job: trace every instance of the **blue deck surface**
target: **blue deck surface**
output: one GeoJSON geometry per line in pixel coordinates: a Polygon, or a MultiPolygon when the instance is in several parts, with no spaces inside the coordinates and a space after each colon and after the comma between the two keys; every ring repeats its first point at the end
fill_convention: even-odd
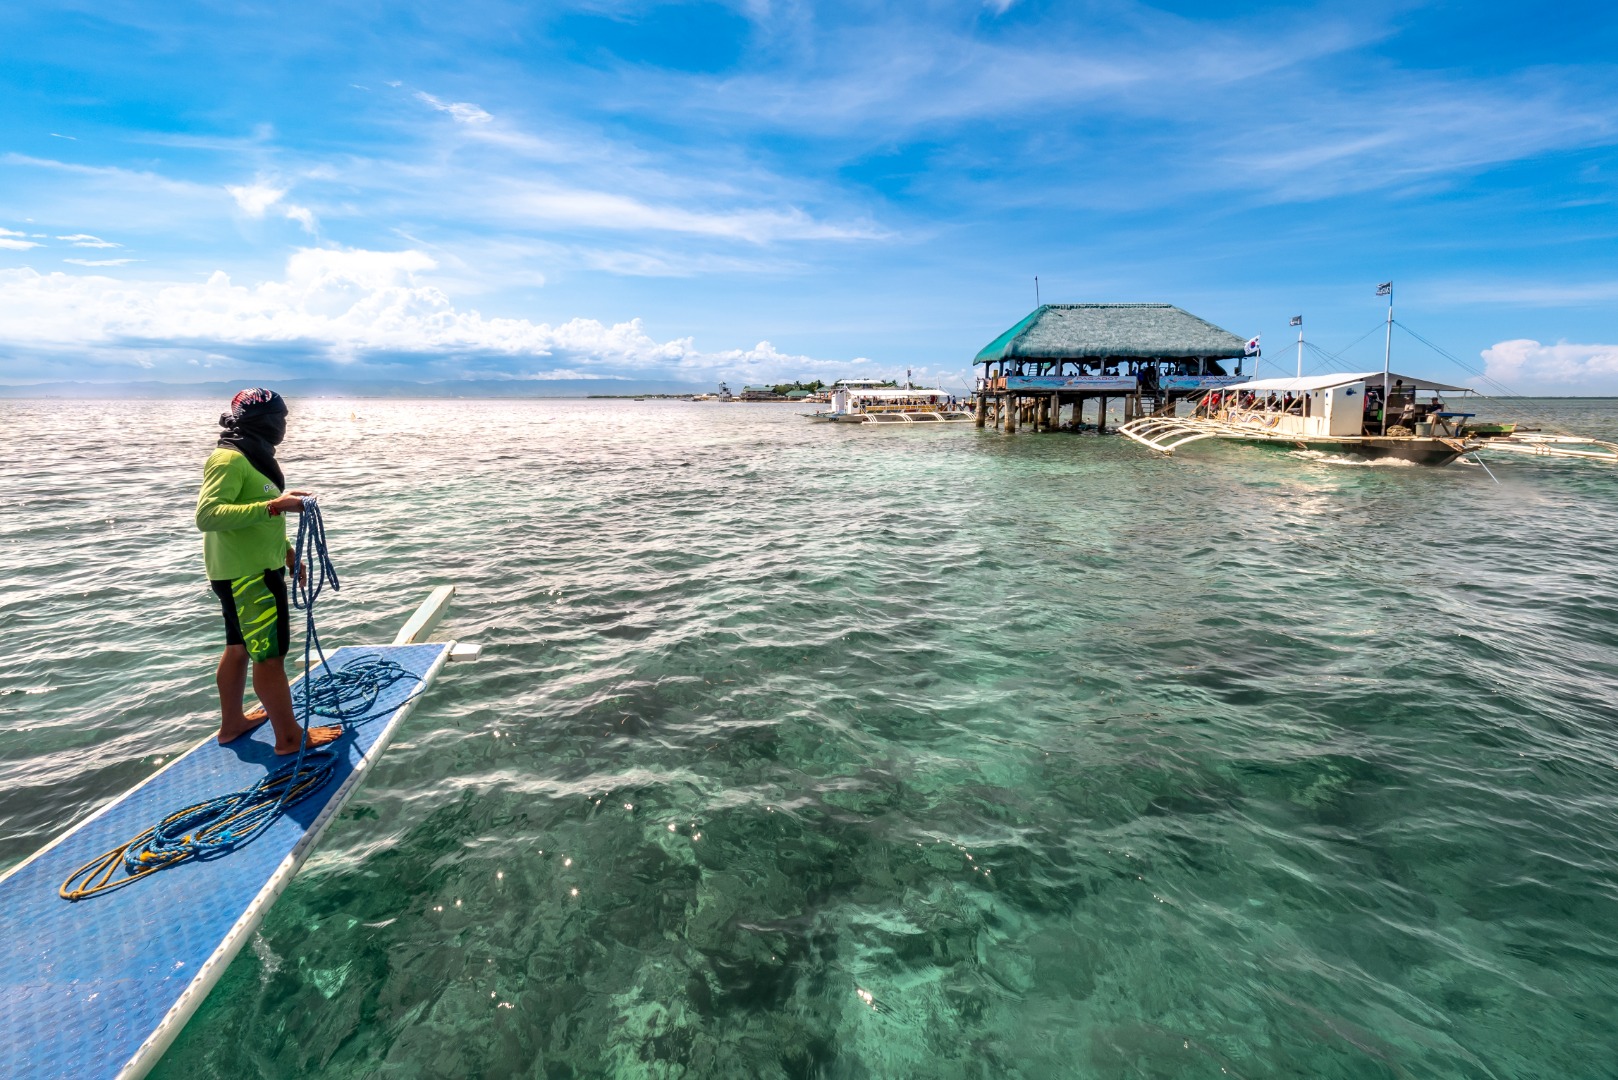
{"type": "MultiPolygon", "coordinates": [[[[269,724],[225,748],[211,741],[197,747],[0,883],[0,1076],[100,1078],[117,1076],[150,1036],[371,749],[398,721],[402,705],[424,685],[403,679],[384,692],[370,718],[345,734],[335,776],[316,794],[289,809],[249,844],[223,856],[169,868],[111,893],[72,903],[58,897],[58,886],[76,868],[186,805],[248,786],[285,759],[274,758],[269,724]]],[[[450,646],[434,644],[378,647],[345,647],[328,655],[333,668],[359,656],[378,655],[397,661],[416,675],[425,677],[450,646]]]]}

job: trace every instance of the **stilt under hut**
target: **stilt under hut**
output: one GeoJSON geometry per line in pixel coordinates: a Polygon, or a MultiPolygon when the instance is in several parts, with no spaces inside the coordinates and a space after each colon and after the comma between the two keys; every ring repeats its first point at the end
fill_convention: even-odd
{"type": "Polygon", "coordinates": [[[982,366],[975,393],[975,422],[980,428],[989,423],[1010,433],[1023,426],[1035,430],[1106,430],[1109,399],[1122,399],[1124,419],[1170,412],[1180,400],[1212,389],[1247,381],[1242,372],[1247,342],[1243,339],[1173,305],[1162,303],[1043,304],[980,351],[973,364],[982,366]]]}

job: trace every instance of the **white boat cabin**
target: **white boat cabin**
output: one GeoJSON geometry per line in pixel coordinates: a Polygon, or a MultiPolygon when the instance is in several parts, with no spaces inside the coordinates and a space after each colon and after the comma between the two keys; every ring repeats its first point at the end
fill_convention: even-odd
{"type": "Polygon", "coordinates": [[[839,381],[831,397],[832,413],[841,414],[875,411],[915,409],[935,409],[947,404],[950,398],[949,393],[941,389],[908,388],[873,385],[850,385],[851,381],[839,381]]]}
{"type": "Polygon", "coordinates": [[[1386,374],[1386,401],[1384,397],[1384,372],[1372,372],[1255,380],[1203,396],[1195,414],[1238,427],[1251,427],[1269,434],[1318,438],[1381,435],[1385,416],[1388,429],[1412,418],[1418,422],[1446,410],[1440,394],[1472,392],[1465,388],[1395,373],[1386,374]]]}

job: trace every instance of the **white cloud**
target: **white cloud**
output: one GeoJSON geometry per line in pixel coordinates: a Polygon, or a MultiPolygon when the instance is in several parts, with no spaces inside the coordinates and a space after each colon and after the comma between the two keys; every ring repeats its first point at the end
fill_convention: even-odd
{"type": "Polygon", "coordinates": [[[90,234],[74,234],[56,237],[60,240],[67,241],[77,247],[92,248],[114,248],[122,246],[117,243],[103,240],[90,234]]]}
{"type": "Polygon", "coordinates": [[[139,261],[132,258],[118,258],[97,260],[74,258],[65,258],[61,261],[66,263],[89,267],[96,267],[119,266],[139,261]]]}
{"type": "Polygon", "coordinates": [[[784,239],[876,239],[889,235],[873,226],[836,224],[820,221],[796,208],[704,211],[657,204],[614,193],[573,188],[517,186],[507,194],[494,200],[516,218],[535,223],[606,230],[671,232],[760,243],[784,239]]]}
{"type": "Polygon", "coordinates": [[[1509,386],[1522,387],[1575,389],[1586,392],[1618,386],[1618,345],[1561,343],[1546,345],[1531,339],[1517,339],[1500,342],[1482,351],[1488,376],[1509,386]]]}
{"type": "Polygon", "coordinates": [[[431,94],[418,91],[415,96],[436,110],[450,114],[456,122],[466,124],[487,124],[495,118],[490,113],[475,104],[463,102],[445,102],[431,94]]]}
{"type": "Polygon", "coordinates": [[[227,185],[225,190],[233,197],[240,209],[252,218],[262,218],[273,208],[278,209],[281,216],[299,223],[308,232],[312,233],[316,230],[313,212],[306,207],[282,202],[288,190],[261,181],[246,185],[227,185]]]}
{"type": "Polygon", "coordinates": [[[553,324],[490,316],[456,306],[442,290],[422,279],[438,262],[420,250],[378,251],[304,248],[292,255],[283,278],[244,286],[218,270],[203,282],[147,282],[28,269],[0,270],[0,345],[48,350],[84,350],[125,357],[225,349],[281,346],[346,365],[407,355],[454,361],[526,377],[553,377],[564,368],[573,377],[593,369],[605,377],[629,374],[674,379],[789,377],[828,367],[809,358],[783,353],[767,341],[750,348],[703,354],[689,338],[659,341],[647,334],[639,319],[608,325],[587,318],[553,324]],[[498,364],[479,365],[478,357],[499,357],[498,364]]]}
{"type": "Polygon", "coordinates": [[[227,185],[226,190],[235,200],[238,206],[251,217],[262,217],[268,209],[282,199],[287,191],[260,182],[248,185],[235,186],[227,185]]]}
{"type": "Polygon", "coordinates": [[[11,230],[1,227],[0,228],[0,236],[22,237],[28,235],[24,232],[11,230]]]}
{"type": "Polygon", "coordinates": [[[0,249],[15,250],[26,250],[42,246],[36,242],[23,240],[0,238],[0,249]]]}

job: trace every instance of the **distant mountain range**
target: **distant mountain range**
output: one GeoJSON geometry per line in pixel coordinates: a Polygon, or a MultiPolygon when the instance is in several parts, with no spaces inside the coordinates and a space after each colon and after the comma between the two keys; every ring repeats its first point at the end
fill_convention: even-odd
{"type": "MultiPolygon", "coordinates": [[[[715,386],[661,381],[604,379],[544,380],[455,380],[421,383],[398,381],[345,381],[314,379],[264,380],[265,384],[287,397],[486,398],[523,398],[580,397],[597,395],[690,394],[716,391],[715,386]]],[[[56,398],[89,399],[111,396],[176,399],[227,399],[245,386],[256,384],[249,380],[200,383],[55,381],[29,384],[0,384],[0,398],[56,398]]]]}

